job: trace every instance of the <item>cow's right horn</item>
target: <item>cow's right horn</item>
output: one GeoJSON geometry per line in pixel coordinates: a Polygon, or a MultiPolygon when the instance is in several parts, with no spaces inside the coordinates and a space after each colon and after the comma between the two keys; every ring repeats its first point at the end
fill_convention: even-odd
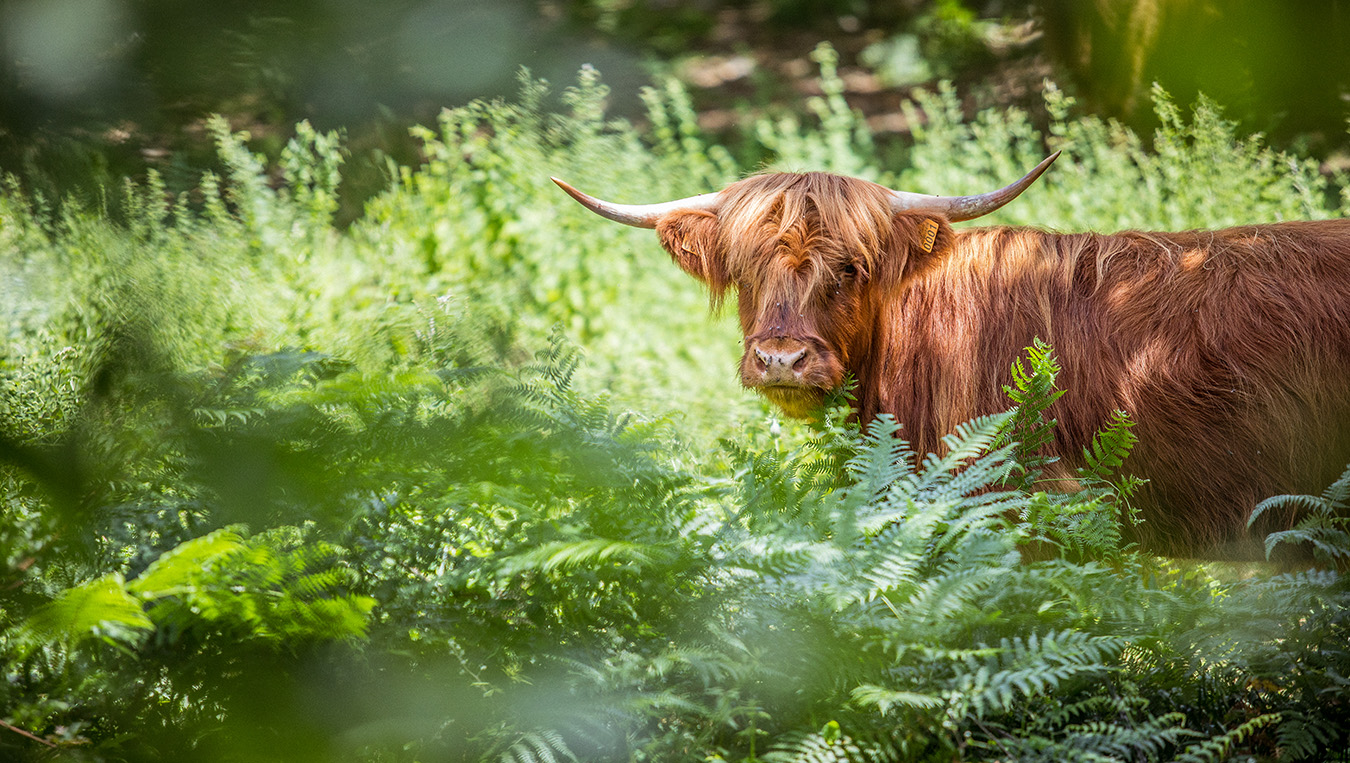
{"type": "Polygon", "coordinates": [[[610,220],[641,228],[655,228],[659,218],[668,213],[679,210],[712,210],[719,204],[720,192],[704,194],[677,200],[660,203],[641,205],[617,204],[597,199],[582,192],[554,176],[553,181],[578,202],[595,213],[610,220]]]}
{"type": "Polygon", "coordinates": [[[965,196],[937,196],[890,190],[892,211],[915,210],[930,210],[943,213],[953,222],[969,220],[991,213],[1014,199],[1041,176],[1050,165],[1057,159],[1061,152],[1056,151],[1019,180],[1001,189],[984,194],[965,196]]]}

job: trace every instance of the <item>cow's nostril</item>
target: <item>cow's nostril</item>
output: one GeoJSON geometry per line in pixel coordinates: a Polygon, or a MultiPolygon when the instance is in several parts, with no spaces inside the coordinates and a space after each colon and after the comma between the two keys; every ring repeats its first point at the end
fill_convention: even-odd
{"type": "Polygon", "coordinates": [[[809,355],[809,349],[795,342],[784,348],[781,342],[771,341],[762,346],[757,344],[753,346],[754,358],[753,364],[763,383],[770,384],[799,384],[809,355]]]}

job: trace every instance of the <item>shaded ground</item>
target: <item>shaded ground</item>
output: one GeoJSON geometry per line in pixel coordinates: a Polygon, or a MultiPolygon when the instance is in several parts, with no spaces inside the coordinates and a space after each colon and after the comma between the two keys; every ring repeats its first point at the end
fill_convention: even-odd
{"type": "MultiPolygon", "coordinates": [[[[865,115],[869,127],[880,136],[908,134],[910,126],[901,107],[916,87],[933,89],[939,76],[898,82],[876,63],[892,34],[885,28],[858,29],[852,17],[831,20],[832,30],[802,29],[781,32],[767,29],[751,10],[726,10],[718,15],[718,23],[699,52],[678,58],[670,69],[695,92],[702,128],[718,134],[746,126],[756,114],[777,110],[801,111],[800,100],[821,93],[817,66],[810,54],[822,40],[828,40],[840,56],[840,73],[850,105],[865,115]]],[[[1041,34],[1035,20],[1013,20],[989,26],[982,36],[978,50],[967,53],[965,60],[948,64],[939,71],[953,82],[969,113],[985,107],[1019,107],[1034,113],[1043,112],[1040,89],[1044,80],[1064,78],[1040,49],[1041,34]]]]}

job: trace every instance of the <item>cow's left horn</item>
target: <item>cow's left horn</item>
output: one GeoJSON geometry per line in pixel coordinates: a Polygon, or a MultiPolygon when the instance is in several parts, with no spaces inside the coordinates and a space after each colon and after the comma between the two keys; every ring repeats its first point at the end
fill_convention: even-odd
{"type": "Polygon", "coordinates": [[[720,193],[709,193],[667,202],[642,205],[617,204],[597,199],[578,190],[554,176],[552,180],[560,187],[582,205],[599,215],[613,221],[640,228],[655,228],[659,218],[670,212],[678,210],[706,210],[715,208],[719,201],[720,193]]]}
{"type": "Polygon", "coordinates": [[[972,196],[935,196],[892,190],[891,206],[894,211],[921,209],[942,212],[953,222],[973,219],[992,212],[1011,201],[1037,180],[1061,153],[1056,151],[1019,180],[997,191],[972,196]]]}

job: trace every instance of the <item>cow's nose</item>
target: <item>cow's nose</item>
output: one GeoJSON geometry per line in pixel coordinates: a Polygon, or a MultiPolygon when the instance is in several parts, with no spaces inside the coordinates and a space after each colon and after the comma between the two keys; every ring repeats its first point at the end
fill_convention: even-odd
{"type": "Polygon", "coordinates": [[[805,348],[798,349],[794,352],[786,350],[766,350],[756,347],[754,351],[759,360],[767,367],[778,366],[784,366],[790,368],[807,353],[805,348]]]}
{"type": "Polygon", "coordinates": [[[752,350],[762,366],[762,382],[766,384],[785,383],[799,383],[799,368],[806,356],[808,351],[805,345],[780,339],[773,339],[756,345],[752,350]]]}

